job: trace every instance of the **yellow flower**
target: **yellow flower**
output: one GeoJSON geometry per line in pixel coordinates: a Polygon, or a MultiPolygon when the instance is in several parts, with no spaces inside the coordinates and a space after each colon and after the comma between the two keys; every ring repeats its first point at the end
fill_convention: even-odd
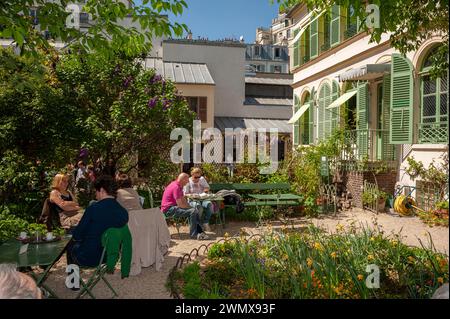
{"type": "Polygon", "coordinates": [[[341,295],[341,292],[342,288],[340,287],[336,287],[334,290],[337,295],[341,295]]]}
{"type": "Polygon", "coordinates": [[[360,274],[357,276],[357,278],[360,282],[361,281],[364,279],[364,276],[360,274]]]}
{"type": "Polygon", "coordinates": [[[398,241],[396,240],[394,240],[390,243],[392,243],[392,246],[396,247],[398,245],[398,241]]]}
{"type": "Polygon", "coordinates": [[[321,250],[322,249],[322,245],[320,243],[316,242],[314,244],[314,248],[318,250],[321,250]]]}
{"type": "Polygon", "coordinates": [[[413,258],[415,257],[409,256],[408,259],[409,263],[413,263],[415,259],[413,258]]]}
{"type": "Polygon", "coordinates": [[[229,238],[230,236],[228,232],[227,231],[224,235],[225,238],[229,238]]]}
{"type": "Polygon", "coordinates": [[[370,241],[375,241],[375,239],[376,238],[372,237],[371,236],[370,241]]]}
{"type": "Polygon", "coordinates": [[[344,226],[340,224],[339,223],[336,227],[336,229],[339,233],[339,231],[343,231],[344,230],[344,226]]]}
{"type": "Polygon", "coordinates": [[[442,277],[438,277],[437,280],[439,284],[443,284],[444,281],[442,277]]]}
{"type": "Polygon", "coordinates": [[[369,261],[374,260],[374,256],[372,255],[368,255],[368,257],[367,257],[369,261]]]}
{"type": "Polygon", "coordinates": [[[338,256],[337,255],[336,252],[333,252],[329,255],[334,259],[338,256]]]}
{"type": "Polygon", "coordinates": [[[311,258],[307,258],[307,263],[308,267],[311,267],[313,263],[313,260],[311,258]]]}

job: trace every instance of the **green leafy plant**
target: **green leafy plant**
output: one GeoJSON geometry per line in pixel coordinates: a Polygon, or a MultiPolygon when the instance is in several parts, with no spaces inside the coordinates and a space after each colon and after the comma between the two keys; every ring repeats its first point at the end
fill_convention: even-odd
{"type": "Polygon", "coordinates": [[[436,208],[446,210],[450,209],[449,208],[449,202],[447,201],[441,201],[436,204],[436,208]]]}
{"type": "Polygon", "coordinates": [[[20,233],[24,231],[28,232],[29,226],[29,222],[23,219],[17,217],[11,214],[5,209],[0,215],[0,242],[3,242],[7,240],[12,238],[16,238],[20,233]]]}
{"type": "Polygon", "coordinates": [[[369,192],[365,191],[367,192],[363,192],[362,197],[362,201],[364,205],[369,206],[367,205],[372,205],[375,201],[375,194],[373,192],[369,192]]]}

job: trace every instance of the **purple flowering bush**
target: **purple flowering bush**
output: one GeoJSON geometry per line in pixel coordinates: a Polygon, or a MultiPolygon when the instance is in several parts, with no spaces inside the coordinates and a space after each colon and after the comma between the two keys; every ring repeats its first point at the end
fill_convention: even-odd
{"type": "Polygon", "coordinates": [[[119,57],[107,58],[93,54],[85,56],[81,60],[80,56],[64,56],[58,71],[58,75],[62,88],[66,95],[71,97],[69,103],[78,107],[80,115],[79,123],[83,126],[83,139],[80,144],[90,150],[90,157],[95,158],[101,157],[113,159],[123,171],[135,167],[139,167],[139,174],[145,177],[158,176],[154,182],[160,184],[173,178],[174,165],[170,161],[169,152],[175,141],[170,141],[170,132],[177,127],[182,127],[192,131],[192,122],[195,118],[195,114],[190,110],[185,99],[180,96],[174,84],[170,81],[165,80],[152,69],[144,69],[142,63],[136,59],[119,57]],[[160,177],[157,171],[168,171],[169,179],[164,176],[160,177]],[[136,164],[136,154],[138,159],[136,164]]]}

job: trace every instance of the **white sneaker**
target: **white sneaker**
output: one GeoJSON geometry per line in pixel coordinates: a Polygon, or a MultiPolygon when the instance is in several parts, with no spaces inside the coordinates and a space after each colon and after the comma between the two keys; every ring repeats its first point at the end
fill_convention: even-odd
{"type": "Polygon", "coordinates": [[[209,224],[207,223],[206,223],[202,225],[203,230],[206,232],[211,232],[211,229],[209,224]]]}
{"type": "Polygon", "coordinates": [[[199,233],[197,236],[197,239],[200,240],[205,240],[209,239],[209,237],[205,232],[201,232],[203,233],[199,233]]]}

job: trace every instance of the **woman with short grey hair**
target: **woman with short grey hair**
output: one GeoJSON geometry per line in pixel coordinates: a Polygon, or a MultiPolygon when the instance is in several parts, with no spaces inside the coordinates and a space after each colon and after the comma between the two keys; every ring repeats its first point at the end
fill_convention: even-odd
{"type": "Polygon", "coordinates": [[[0,299],[42,299],[42,292],[37,286],[34,280],[29,276],[16,270],[16,266],[13,264],[0,264],[0,299]]]}

